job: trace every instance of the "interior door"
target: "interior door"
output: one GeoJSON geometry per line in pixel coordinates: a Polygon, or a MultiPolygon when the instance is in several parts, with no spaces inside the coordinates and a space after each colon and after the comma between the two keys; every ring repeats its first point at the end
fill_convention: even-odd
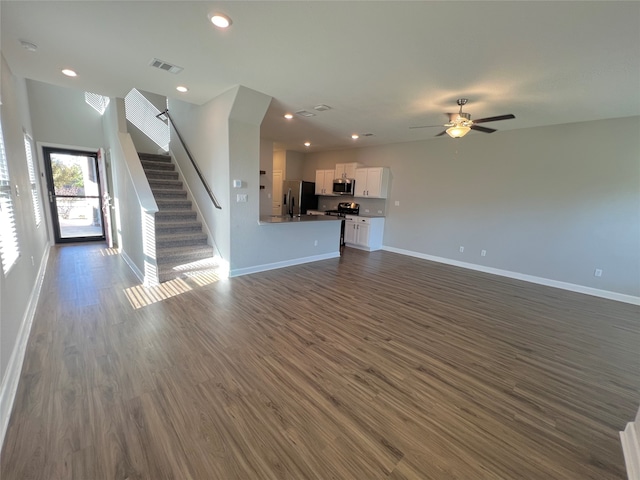
{"type": "Polygon", "coordinates": [[[96,152],[79,151],[57,148],[43,147],[45,169],[47,173],[47,182],[54,234],[56,243],[65,243],[87,241],[104,241],[105,237],[102,210],[102,190],[96,152]]]}
{"type": "Polygon", "coordinates": [[[282,170],[273,170],[273,185],[272,208],[272,215],[282,215],[283,188],[283,179],[282,170]]]}

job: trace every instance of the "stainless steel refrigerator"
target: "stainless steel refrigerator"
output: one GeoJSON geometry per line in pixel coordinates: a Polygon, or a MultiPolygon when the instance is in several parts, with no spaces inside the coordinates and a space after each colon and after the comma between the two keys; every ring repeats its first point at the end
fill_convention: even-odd
{"type": "Polygon", "coordinates": [[[315,183],[306,181],[293,180],[283,181],[283,194],[282,215],[304,215],[308,210],[318,209],[318,197],[315,193],[315,183]]]}

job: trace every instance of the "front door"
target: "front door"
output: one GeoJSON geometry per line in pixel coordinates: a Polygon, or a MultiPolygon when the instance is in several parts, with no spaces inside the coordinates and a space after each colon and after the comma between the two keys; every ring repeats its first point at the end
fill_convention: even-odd
{"type": "Polygon", "coordinates": [[[105,237],[102,215],[102,192],[96,152],[77,151],[58,148],[44,147],[43,151],[54,234],[56,243],[64,243],[86,241],[104,241],[105,237]]]}

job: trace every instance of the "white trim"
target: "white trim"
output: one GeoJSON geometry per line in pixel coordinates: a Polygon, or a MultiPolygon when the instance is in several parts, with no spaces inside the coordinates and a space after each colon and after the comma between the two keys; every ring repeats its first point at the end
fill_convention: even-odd
{"type": "Polygon", "coordinates": [[[234,277],[282,268],[301,264],[314,262],[339,257],[341,253],[338,251],[329,253],[293,259],[284,261],[238,269],[234,269],[230,270],[229,275],[230,277],[234,277]]]}
{"type": "Polygon", "coordinates": [[[491,274],[556,288],[594,296],[631,304],[640,305],[640,297],[633,296],[579,285],[516,272],[489,267],[426,254],[387,246],[383,246],[382,250],[432,261],[491,274]]]}
{"type": "Polygon", "coordinates": [[[36,280],[30,296],[27,307],[18,334],[16,342],[10,357],[4,377],[0,386],[0,450],[3,445],[13,405],[16,395],[31,329],[43,282],[49,255],[50,247],[44,250],[36,280]]]}
{"type": "Polygon", "coordinates": [[[119,251],[120,254],[123,259],[131,269],[136,276],[142,285],[143,283],[144,285],[144,275],[126,253],[123,249],[120,248],[119,251]]]}
{"type": "Polygon", "coordinates": [[[628,478],[630,480],[640,480],[640,440],[637,435],[637,431],[640,427],[638,420],[635,422],[629,422],[624,431],[620,432],[620,436],[625,460],[628,478]]]}

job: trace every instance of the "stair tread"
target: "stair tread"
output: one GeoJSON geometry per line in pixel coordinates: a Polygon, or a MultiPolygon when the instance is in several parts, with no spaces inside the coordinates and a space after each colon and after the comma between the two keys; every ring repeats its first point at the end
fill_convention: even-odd
{"type": "Polygon", "coordinates": [[[138,152],[138,155],[141,160],[147,160],[165,162],[171,162],[172,160],[171,156],[169,155],[158,154],[144,153],[138,152]]]}
{"type": "Polygon", "coordinates": [[[191,216],[197,217],[197,213],[193,210],[177,209],[162,209],[156,213],[156,218],[158,218],[158,214],[160,214],[159,216],[165,218],[169,216],[180,216],[188,214],[191,216]]]}
{"type": "Polygon", "coordinates": [[[207,240],[207,235],[202,232],[185,232],[183,233],[168,233],[156,234],[156,240],[172,240],[179,241],[177,240],[196,239],[202,239],[207,240]]]}
{"type": "Polygon", "coordinates": [[[158,197],[158,196],[162,198],[163,194],[167,198],[175,198],[180,197],[187,198],[187,192],[183,190],[178,189],[164,188],[155,188],[151,187],[151,191],[154,197],[158,197]]]}
{"type": "Polygon", "coordinates": [[[152,189],[156,189],[179,190],[184,190],[183,186],[181,181],[177,180],[169,179],[149,179],[149,183],[152,189]]]}
{"type": "Polygon", "coordinates": [[[187,205],[191,205],[191,200],[184,198],[186,199],[178,198],[157,198],[156,201],[157,204],[166,204],[187,205]]]}

